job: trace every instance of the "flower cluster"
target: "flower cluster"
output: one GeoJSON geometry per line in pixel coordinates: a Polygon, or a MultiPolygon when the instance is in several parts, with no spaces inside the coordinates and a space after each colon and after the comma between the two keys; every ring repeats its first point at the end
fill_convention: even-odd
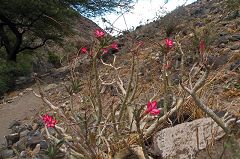
{"type": "Polygon", "coordinates": [[[82,47],[84,48],[81,48],[81,52],[84,54],[88,53],[87,52],[87,48],[86,47],[82,47]]]}
{"type": "Polygon", "coordinates": [[[147,110],[146,108],[145,112],[147,115],[148,113],[152,115],[156,115],[160,114],[161,111],[157,108],[157,101],[152,101],[154,102],[148,102],[147,106],[147,110]]]}
{"type": "Polygon", "coordinates": [[[95,33],[96,38],[103,38],[105,36],[105,32],[101,31],[103,30],[97,29],[96,28],[95,33]]]}
{"type": "Polygon", "coordinates": [[[103,48],[102,52],[103,50],[103,54],[105,54],[109,52],[109,50],[113,49],[112,50],[112,51],[117,52],[119,51],[119,48],[117,43],[115,42],[112,43],[112,44],[107,47],[103,48]]]}
{"type": "Polygon", "coordinates": [[[168,38],[166,39],[165,40],[167,48],[172,48],[173,46],[173,40],[168,38]]]}
{"type": "MultiPolygon", "coordinates": [[[[117,43],[115,42],[112,43],[112,44],[108,46],[103,48],[102,51],[103,54],[108,53],[110,49],[112,49],[116,52],[120,51],[119,50],[119,47],[117,43]]],[[[105,32],[100,29],[96,29],[95,32],[95,37],[99,39],[101,39],[105,36],[105,32]]],[[[81,53],[86,54],[88,52],[88,48],[86,47],[82,47],[81,49],[81,53]]]]}
{"type": "Polygon", "coordinates": [[[116,50],[119,51],[118,44],[115,42],[111,44],[111,47],[116,50]]]}
{"type": "Polygon", "coordinates": [[[53,119],[53,117],[47,114],[46,114],[42,116],[42,119],[48,128],[51,127],[55,127],[55,126],[57,122],[57,120],[53,119]]]}

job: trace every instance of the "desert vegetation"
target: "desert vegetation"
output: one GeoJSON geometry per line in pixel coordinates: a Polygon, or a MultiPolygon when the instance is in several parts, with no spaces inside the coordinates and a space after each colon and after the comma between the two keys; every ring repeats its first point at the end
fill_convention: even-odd
{"type": "MultiPolygon", "coordinates": [[[[21,143],[24,148],[24,155],[19,150],[19,142],[22,138],[21,131],[15,134],[16,138],[11,134],[5,137],[8,142],[8,148],[13,150],[16,157],[31,158],[72,158],[95,159],[132,159],[137,158],[142,159],[169,158],[156,148],[159,132],[182,124],[200,119],[209,119],[212,123],[204,130],[210,132],[211,139],[206,137],[206,144],[204,148],[208,157],[213,159],[210,146],[220,139],[224,146],[218,153],[218,157],[225,158],[231,149],[230,157],[234,159],[239,157],[238,144],[240,122],[239,117],[239,89],[239,63],[235,60],[239,59],[239,47],[236,52],[231,47],[225,54],[215,48],[226,48],[230,45],[239,44],[238,28],[231,25],[240,23],[231,14],[237,10],[232,4],[238,1],[228,0],[224,5],[226,13],[214,6],[218,2],[211,2],[212,8],[207,11],[215,16],[217,11],[230,16],[223,20],[232,22],[228,29],[229,35],[226,40],[218,36],[220,27],[219,22],[215,22],[212,17],[208,16],[202,21],[200,15],[205,16],[204,11],[195,9],[191,10],[182,6],[159,20],[165,24],[153,27],[153,23],[140,27],[135,31],[123,31],[119,37],[112,36],[98,26],[91,31],[92,38],[87,43],[79,44],[76,52],[72,58],[64,59],[67,64],[68,74],[59,87],[55,87],[54,93],[50,93],[42,88],[44,82],[39,74],[32,74],[37,89],[31,91],[44,102],[45,109],[37,113],[27,134],[39,133],[46,146],[39,142],[30,145],[21,143]],[[152,35],[156,30],[160,30],[161,36],[152,35]],[[222,64],[222,59],[227,55],[227,60],[222,64]],[[189,26],[182,25],[187,21],[189,26]],[[146,31],[150,34],[143,36],[146,31]],[[184,17],[178,20],[179,15],[184,17]]],[[[1,47],[5,48],[5,59],[1,65],[3,74],[9,75],[0,77],[0,86],[3,93],[6,89],[5,84],[9,77],[29,74],[31,70],[30,54],[17,52],[17,58],[12,60],[9,55],[5,41],[1,47]],[[17,60],[18,62],[9,63],[17,60]]],[[[49,52],[48,57],[49,62],[58,67],[62,66],[63,59],[55,53],[49,52]]],[[[194,126],[196,133],[196,146],[199,152],[202,142],[199,123],[194,126]]],[[[90,12],[85,13],[91,15],[95,13],[91,3],[86,4],[90,12]]],[[[80,2],[66,1],[64,5],[79,5],[80,2]]],[[[200,5],[204,1],[198,1],[193,7],[200,5]]],[[[0,22],[5,23],[1,16],[2,12],[0,11],[0,22]]],[[[184,153],[190,155],[190,150],[184,153]]],[[[103,8],[103,12],[108,11],[103,8]]]]}

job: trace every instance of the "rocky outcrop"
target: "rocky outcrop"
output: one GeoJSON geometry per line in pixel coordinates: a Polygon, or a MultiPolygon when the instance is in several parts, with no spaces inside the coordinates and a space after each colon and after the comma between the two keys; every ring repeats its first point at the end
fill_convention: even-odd
{"type": "Polygon", "coordinates": [[[210,118],[204,118],[196,120],[189,122],[183,123],[173,127],[167,128],[161,131],[156,133],[154,137],[154,149],[155,155],[161,156],[165,159],[194,159],[196,154],[199,150],[205,149],[207,145],[222,137],[223,137],[224,133],[222,129],[210,118]]]}

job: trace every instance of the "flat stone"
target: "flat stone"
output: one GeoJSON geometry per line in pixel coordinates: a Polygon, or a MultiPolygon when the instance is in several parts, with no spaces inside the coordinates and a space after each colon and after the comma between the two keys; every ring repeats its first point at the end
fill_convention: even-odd
{"type": "Polygon", "coordinates": [[[206,148],[207,144],[213,140],[215,140],[219,139],[223,137],[225,133],[223,131],[211,118],[204,118],[196,120],[195,120],[191,122],[188,122],[177,125],[173,127],[167,128],[155,134],[154,139],[154,151],[155,155],[162,156],[163,158],[176,159],[194,159],[197,152],[202,149],[206,148]],[[213,134],[214,131],[214,136],[213,134]]]}
{"type": "Polygon", "coordinates": [[[240,41],[240,34],[236,34],[234,35],[233,35],[228,38],[230,42],[231,41],[233,42],[236,41],[240,41]]]}
{"type": "Polygon", "coordinates": [[[232,35],[232,37],[237,39],[240,40],[240,34],[234,34],[236,35],[232,35]]]}
{"type": "Polygon", "coordinates": [[[222,55],[217,57],[211,56],[208,57],[208,63],[211,67],[214,71],[215,70],[221,67],[227,63],[229,59],[229,56],[226,54],[222,55]]]}
{"type": "Polygon", "coordinates": [[[34,89],[30,88],[26,88],[26,91],[32,91],[34,89]]]}
{"type": "Polygon", "coordinates": [[[30,132],[29,130],[25,130],[21,132],[20,133],[20,138],[27,136],[30,132]]]}
{"type": "Polygon", "coordinates": [[[7,140],[7,147],[11,147],[12,145],[12,144],[16,143],[19,139],[19,134],[17,133],[13,133],[15,134],[10,134],[5,136],[6,142],[7,140]]]}
{"type": "Polygon", "coordinates": [[[225,48],[226,46],[226,44],[222,43],[219,45],[219,48],[225,48]]]}
{"type": "Polygon", "coordinates": [[[239,41],[239,39],[235,37],[232,36],[228,38],[230,40],[228,41],[236,42],[234,41],[239,41]]]}
{"type": "Polygon", "coordinates": [[[13,126],[11,129],[11,134],[18,133],[19,131],[19,127],[21,126],[13,126]]]}
{"type": "Polygon", "coordinates": [[[21,76],[19,77],[15,80],[15,84],[18,85],[26,84],[29,83],[33,82],[33,79],[30,77],[21,76]]]}
{"type": "Polygon", "coordinates": [[[14,151],[13,150],[9,150],[8,149],[0,151],[0,158],[6,159],[7,158],[13,157],[14,151]]]}
{"type": "Polygon", "coordinates": [[[27,143],[27,145],[31,147],[32,148],[33,148],[43,140],[44,139],[40,136],[31,136],[33,137],[29,137],[27,143]]]}
{"type": "Polygon", "coordinates": [[[27,151],[22,151],[20,154],[21,159],[22,158],[26,158],[27,156],[27,151]]]}
{"type": "Polygon", "coordinates": [[[219,45],[222,44],[227,44],[228,42],[228,38],[224,36],[221,36],[218,40],[219,45]]]}
{"type": "Polygon", "coordinates": [[[240,68],[240,60],[235,61],[232,65],[231,63],[230,70],[234,70],[238,68],[240,69],[239,66],[240,68]]]}
{"type": "Polygon", "coordinates": [[[26,150],[28,137],[26,136],[21,138],[20,139],[20,140],[14,144],[14,148],[18,150],[20,152],[26,150]]]}
{"type": "Polygon", "coordinates": [[[11,128],[15,126],[20,126],[21,125],[21,121],[19,120],[13,120],[9,125],[9,129],[13,129],[11,128]]]}
{"type": "Polygon", "coordinates": [[[236,19],[239,15],[238,11],[232,11],[228,16],[227,15],[225,19],[228,20],[232,20],[236,19]]]}
{"type": "Polygon", "coordinates": [[[48,91],[57,87],[57,84],[53,84],[55,83],[51,84],[50,84],[44,88],[44,91],[48,91]]]}
{"type": "Polygon", "coordinates": [[[230,47],[231,50],[236,50],[240,49],[240,44],[235,44],[231,46],[230,47]]]}
{"type": "Polygon", "coordinates": [[[41,140],[43,141],[40,141],[40,148],[43,149],[47,149],[48,147],[48,145],[46,141],[45,140],[41,140]]]}
{"type": "Polygon", "coordinates": [[[221,36],[225,36],[229,34],[226,32],[222,32],[218,34],[221,36]]]}
{"type": "Polygon", "coordinates": [[[13,99],[9,99],[8,98],[7,103],[13,103],[13,99]]]}

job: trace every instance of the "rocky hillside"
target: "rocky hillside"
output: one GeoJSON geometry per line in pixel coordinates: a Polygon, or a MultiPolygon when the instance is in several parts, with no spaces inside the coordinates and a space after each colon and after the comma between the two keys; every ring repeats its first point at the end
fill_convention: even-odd
{"type": "MultiPolygon", "coordinates": [[[[200,0],[184,7],[180,7],[164,17],[145,26],[139,26],[132,34],[137,38],[143,40],[146,44],[146,53],[150,55],[154,60],[161,61],[163,56],[158,52],[159,49],[155,42],[161,42],[167,35],[179,42],[187,57],[186,62],[189,67],[193,65],[199,58],[199,44],[200,40],[204,40],[207,45],[207,51],[206,56],[208,64],[211,66],[211,72],[214,77],[213,88],[214,91],[210,94],[218,95],[220,99],[225,99],[219,101],[223,107],[230,106],[231,104],[233,109],[232,111],[239,115],[240,110],[239,107],[239,101],[240,93],[239,87],[240,79],[239,75],[240,71],[240,14],[240,1],[220,0],[200,0]],[[230,105],[227,101],[232,102],[230,105]],[[234,2],[234,6],[230,5],[234,2]]],[[[172,51],[170,60],[173,66],[171,75],[173,83],[177,81],[179,72],[175,69],[179,64],[178,60],[181,54],[179,49],[172,50],[172,51]]]]}
{"type": "MultiPolygon", "coordinates": [[[[119,67],[118,72],[122,81],[124,88],[127,88],[129,81],[129,73],[131,70],[131,60],[132,54],[129,53],[133,46],[130,41],[138,42],[142,41],[143,45],[137,55],[139,91],[136,93],[138,97],[134,102],[140,105],[146,105],[147,101],[154,96],[160,106],[163,106],[163,80],[162,76],[163,60],[163,55],[160,49],[159,44],[165,44],[164,38],[168,37],[174,40],[174,46],[167,55],[167,59],[170,64],[168,68],[170,81],[169,82],[174,92],[178,89],[180,81],[179,70],[181,59],[181,48],[186,57],[184,65],[186,69],[184,73],[185,77],[188,77],[189,73],[193,73],[194,69],[203,72],[199,63],[200,57],[210,68],[210,73],[205,85],[201,89],[198,94],[201,99],[220,116],[222,112],[228,112],[236,117],[240,117],[240,29],[240,5],[238,0],[200,0],[185,7],[180,7],[164,17],[158,20],[144,26],[140,26],[134,31],[126,35],[118,38],[118,42],[125,43],[119,53],[116,53],[116,59],[115,66],[119,67]],[[199,51],[199,43],[203,40],[206,44],[206,52],[202,56],[199,51]],[[229,2],[234,2],[234,6],[229,2]]],[[[216,147],[210,147],[217,140],[221,138],[223,132],[210,118],[206,118],[207,115],[199,109],[191,98],[187,98],[184,104],[175,115],[170,117],[173,122],[167,122],[162,125],[159,131],[145,143],[148,151],[154,159],[169,158],[179,159],[196,158],[200,159],[209,158],[210,153],[212,159],[220,159],[221,152],[226,151],[226,155],[223,154],[223,158],[236,155],[238,153],[231,151],[239,148],[239,135],[238,138],[238,145],[234,148],[230,146],[230,149],[223,149],[222,145],[217,142],[216,147]],[[199,138],[196,140],[196,127],[198,127],[199,138]],[[211,139],[211,145],[204,139],[211,139]],[[212,132],[214,126],[218,131],[212,132]]],[[[72,104],[76,105],[79,112],[86,110],[78,107],[82,106],[82,101],[89,96],[89,79],[93,77],[89,73],[91,66],[85,55],[81,55],[77,58],[73,58],[78,65],[71,74],[61,71],[71,68],[70,66],[61,68],[50,74],[40,82],[45,96],[56,106],[57,106],[67,114],[71,113],[72,104]],[[72,83],[68,80],[74,77],[79,80],[82,87],[71,98],[66,90],[72,83]]],[[[45,153],[49,144],[46,140],[46,135],[42,121],[37,114],[36,119],[32,119],[25,125],[18,122],[9,126],[11,132],[8,136],[8,143],[0,153],[0,157],[4,155],[8,157],[16,156],[27,157],[31,156],[47,157],[45,153]]],[[[80,39],[81,34],[92,37],[96,25],[88,20],[84,22],[86,27],[82,27],[82,23],[78,23],[76,29],[80,33],[72,38],[66,39],[65,48],[72,45],[76,47],[71,51],[77,54],[79,46],[87,45],[89,38],[80,39]]],[[[119,91],[114,86],[101,84],[101,91],[103,110],[104,111],[111,105],[110,101],[117,100],[119,91]]],[[[116,76],[116,70],[108,68],[109,66],[98,63],[99,72],[101,79],[111,84],[111,77],[116,76]]],[[[21,96],[27,99],[29,91],[38,89],[35,85],[30,89],[23,91],[17,95],[18,103],[25,103],[21,100],[21,96]]],[[[114,151],[121,146],[120,141],[113,141],[114,151]]],[[[58,154],[58,158],[64,158],[66,152],[62,152],[58,154]]],[[[52,129],[48,129],[51,135],[58,134],[52,129]]],[[[53,112],[47,108],[41,112],[53,112]]],[[[111,55],[107,62],[112,62],[111,55]]],[[[129,143],[132,136],[127,136],[129,143]]],[[[171,98],[166,102],[174,102],[171,98]]],[[[239,131],[239,127],[233,131],[239,131]]],[[[75,119],[70,118],[69,122],[75,119]]],[[[219,142],[224,143],[225,139],[219,142]]],[[[2,107],[10,106],[6,104],[2,107]]],[[[7,96],[5,102],[8,98],[12,98],[7,96]]],[[[109,112],[104,112],[105,115],[109,112]]]]}

